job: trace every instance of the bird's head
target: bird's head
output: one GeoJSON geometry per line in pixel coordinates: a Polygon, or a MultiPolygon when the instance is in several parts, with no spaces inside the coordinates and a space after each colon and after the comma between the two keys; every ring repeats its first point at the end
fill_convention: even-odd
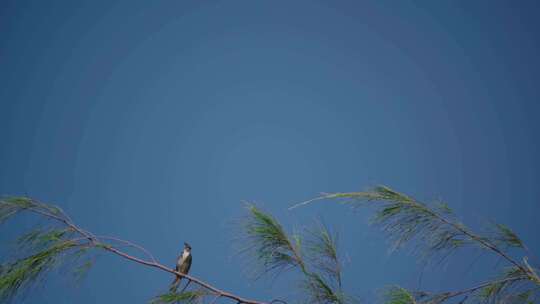
{"type": "Polygon", "coordinates": [[[191,247],[188,243],[184,242],[184,250],[188,252],[192,251],[191,250],[191,247]]]}

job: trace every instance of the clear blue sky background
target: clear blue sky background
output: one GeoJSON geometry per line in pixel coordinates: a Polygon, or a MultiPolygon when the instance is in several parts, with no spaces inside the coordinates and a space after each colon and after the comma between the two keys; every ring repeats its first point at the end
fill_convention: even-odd
{"type": "MultiPolygon", "coordinates": [[[[532,250],[540,254],[539,223],[539,128],[540,30],[536,1],[369,1],[2,1],[0,10],[0,194],[5,195],[27,195],[62,206],[82,226],[98,234],[114,235],[140,243],[171,267],[184,241],[192,243],[194,255],[193,275],[243,296],[267,300],[291,295],[292,274],[279,280],[250,281],[241,270],[242,261],[235,256],[231,223],[244,214],[242,200],[256,201],[278,217],[289,230],[304,228],[318,216],[341,234],[341,250],[347,261],[344,280],[347,291],[371,300],[378,289],[391,283],[437,290],[453,289],[483,280],[496,261],[468,268],[453,259],[447,267],[424,272],[420,283],[421,266],[407,253],[387,254],[388,244],[374,228],[366,225],[367,209],[355,213],[343,206],[323,203],[288,212],[289,205],[324,192],[361,190],[382,183],[424,200],[445,198],[464,222],[478,229],[490,218],[516,229],[532,250]]],[[[66,289],[68,279],[57,275],[19,303],[143,303],[166,288],[172,277],[104,254],[78,289],[66,289]]],[[[30,217],[1,228],[2,251],[21,227],[30,225],[30,217]]]]}

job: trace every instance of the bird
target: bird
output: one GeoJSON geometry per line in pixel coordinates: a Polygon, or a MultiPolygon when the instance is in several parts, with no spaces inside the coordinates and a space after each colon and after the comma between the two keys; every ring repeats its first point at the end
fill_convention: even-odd
{"type": "MultiPolygon", "coordinates": [[[[175,270],[180,273],[184,274],[188,274],[189,271],[191,267],[192,261],[191,247],[188,243],[184,242],[184,248],[181,254],[178,256],[175,270]]],[[[171,291],[175,291],[180,284],[182,278],[180,275],[176,275],[176,279],[172,282],[171,287],[171,291]]]]}

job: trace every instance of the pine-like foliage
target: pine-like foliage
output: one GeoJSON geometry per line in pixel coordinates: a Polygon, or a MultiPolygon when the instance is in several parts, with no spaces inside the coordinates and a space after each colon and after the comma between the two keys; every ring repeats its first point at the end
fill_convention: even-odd
{"type": "Polygon", "coordinates": [[[400,287],[392,287],[387,290],[383,298],[385,303],[392,304],[427,303],[440,303],[462,296],[461,302],[470,301],[479,301],[483,303],[528,303],[531,299],[539,296],[540,286],[540,280],[538,276],[538,268],[531,266],[525,256],[520,260],[515,258],[505,250],[510,248],[527,249],[520,238],[509,227],[499,224],[494,224],[487,236],[483,236],[474,232],[457,220],[452,211],[446,204],[439,202],[429,205],[384,186],[378,186],[368,191],[326,194],[320,197],[295,205],[291,209],[319,200],[338,200],[342,203],[351,205],[357,208],[364,205],[369,205],[375,207],[375,214],[371,221],[382,229],[392,241],[392,249],[398,249],[407,244],[411,244],[417,254],[427,261],[439,261],[451,255],[455,250],[468,246],[475,246],[499,256],[506,264],[507,269],[500,276],[473,287],[463,290],[451,292],[428,293],[419,291],[413,292],[400,287]]]}
{"type": "Polygon", "coordinates": [[[308,254],[308,257],[312,266],[325,277],[326,277],[328,281],[333,283],[333,288],[338,289],[342,288],[341,276],[342,266],[340,262],[337,247],[338,236],[330,231],[327,226],[319,222],[315,228],[306,230],[306,234],[305,249],[308,254]]]}
{"type": "Polygon", "coordinates": [[[416,302],[415,297],[407,290],[401,287],[397,286],[393,286],[388,288],[383,292],[383,299],[386,304],[415,304],[416,302]]]}
{"type": "MultiPolygon", "coordinates": [[[[87,254],[88,248],[83,240],[75,239],[73,229],[47,224],[20,237],[17,241],[15,251],[16,255],[10,260],[1,264],[0,271],[0,302],[7,303],[13,300],[16,295],[30,288],[45,277],[45,275],[63,265],[68,265],[77,279],[83,276],[89,268],[91,261],[87,254]]],[[[41,214],[46,214],[63,219],[62,211],[58,208],[36,202],[28,198],[17,197],[0,200],[0,224],[4,223],[11,217],[22,211],[27,210],[41,214]]]]}
{"type": "Polygon", "coordinates": [[[246,253],[261,265],[260,275],[275,271],[279,272],[289,268],[299,267],[305,270],[305,264],[300,253],[300,238],[297,236],[290,238],[284,230],[280,223],[270,215],[260,210],[254,205],[248,205],[247,208],[249,212],[242,224],[242,232],[244,236],[242,240],[245,246],[242,253],[246,253]]]}
{"type": "Polygon", "coordinates": [[[303,277],[299,286],[305,303],[336,304],[353,303],[355,299],[346,295],[342,290],[341,273],[341,268],[338,256],[336,240],[337,236],[333,235],[324,225],[320,225],[315,229],[305,231],[304,235],[298,234],[290,237],[278,221],[272,216],[253,205],[248,205],[248,214],[242,225],[242,232],[244,236],[241,240],[247,244],[244,253],[253,258],[263,268],[262,275],[276,270],[298,269],[303,277]],[[302,240],[305,240],[305,246],[302,246],[302,240]]]}

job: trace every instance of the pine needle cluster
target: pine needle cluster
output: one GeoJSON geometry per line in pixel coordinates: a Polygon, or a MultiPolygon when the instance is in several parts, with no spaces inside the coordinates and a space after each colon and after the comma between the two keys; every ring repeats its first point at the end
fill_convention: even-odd
{"type": "MultiPolygon", "coordinates": [[[[69,265],[76,279],[80,279],[84,275],[91,265],[91,260],[87,255],[88,248],[83,240],[75,238],[73,229],[59,226],[48,223],[29,232],[18,238],[14,252],[16,253],[12,259],[0,265],[0,302],[5,303],[12,301],[17,294],[24,292],[43,279],[47,274],[63,265],[69,265]]],[[[0,224],[4,223],[13,216],[22,211],[27,210],[41,214],[48,214],[59,218],[63,218],[62,212],[59,208],[43,204],[24,197],[0,199],[0,224]]]]}
{"type": "Polygon", "coordinates": [[[341,268],[337,248],[337,235],[333,235],[324,225],[319,224],[316,229],[308,230],[303,234],[288,235],[278,221],[268,213],[262,211],[254,205],[247,205],[248,214],[243,223],[242,231],[244,235],[241,239],[246,246],[242,252],[252,258],[258,263],[261,269],[259,275],[274,273],[280,273],[285,270],[298,269],[303,277],[300,286],[305,303],[338,304],[352,303],[354,299],[345,295],[342,289],[341,274],[341,268]]]}
{"type": "Polygon", "coordinates": [[[530,265],[527,256],[522,256],[521,261],[507,251],[512,248],[522,250],[522,254],[528,254],[527,248],[515,232],[505,225],[495,223],[484,236],[471,230],[458,220],[450,208],[446,204],[439,202],[428,204],[422,202],[384,186],[378,186],[368,191],[326,194],[322,196],[296,205],[290,208],[302,206],[318,200],[337,200],[342,203],[357,207],[368,205],[375,207],[375,215],[371,218],[372,223],[381,228],[392,242],[392,250],[398,249],[406,245],[413,247],[413,252],[417,254],[427,262],[434,261],[439,262],[450,256],[457,250],[467,246],[475,246],[496,255],[506,262],[506,268],[501,271],[501,275],[478,285],[464,290],[449,292],[430,293],[421,291],[410,291],[398,286],[388,288],[383,297],[384,302],[388,304],[402,304],[423,303],[436,304],[460,297],[460,303],[468,302],[495,303],[530,303],[540,295],[540,281],[538,277],[539,269],[530,265]]]}

